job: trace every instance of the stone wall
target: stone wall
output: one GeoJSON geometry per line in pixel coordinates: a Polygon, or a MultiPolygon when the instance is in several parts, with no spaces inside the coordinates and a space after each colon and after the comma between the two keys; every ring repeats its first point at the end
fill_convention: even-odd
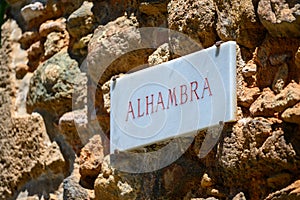
{"type": "MultiPolygon", "coordinates": [[[[298,199],[300,195],[300,83],[300,1],[282,0],[244,0],[238,1],[204,0],[200,1],[192,0],[124,0],[90,1],[76,0],[50,1],[6,0],[10,7],[6,10],[5,21],[1,28],[0,71],[0,145],[0,199],[192,199],[267,199],[298,199]],[[205,131],[200,132],[182,156],[170,165],[152,172],[133,174],[119,170],[112,165],[113,159],[126,159],[127,153],[109,155],[109,80],[127,73],[164,62],[194,51],[211,46],[220,40],[225,41],[233,40],[237,42],[237,88],[238,116],[236,122],[225,124],[220,138],[216,146],[203,158],[199,158],[199,151],[205,131]],[[180,43],[172,42],[172,35],[164,27],[186,35],[191,39],[180,43]],[[147,29],[154,41],[148,44],[143,27],[160,27],[155,29],[147,29]]],[[[161,147],[157,143],[144,151],[154,150],[161,147]]],[[[125,165],[141,165],[142,163],[125,163],[125,165]]]]}

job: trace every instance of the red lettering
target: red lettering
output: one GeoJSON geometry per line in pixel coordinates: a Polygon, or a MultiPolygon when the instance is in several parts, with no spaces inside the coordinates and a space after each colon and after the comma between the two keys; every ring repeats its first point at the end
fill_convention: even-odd
{"type": "Polygon", "coordinates": [[[171,89],[169,89],[168,102],[167,109],[169,109],[171,103],[172,105],[174,101],[174,105],[177,106],[178,104],[177,103],[175,89],[174,87],[173,89],[173,94],[171,89]]]}
{"type": "Polygon", "coordinates": [[[134,111],[132,106],[132,102],[130,101],[129,101],[128,111],[126,119],[127,122],[128,120],[129,114],[131,113],[132,114],[132,118],[135,119],[134,111]]]}
{"type": "Polygon", "coordinates": [[[198,89],[198,82],[196,81],[194,81],[190,83],[191,89],[191,101],[193,101],[193,92],[195,94],[197,101],[199,98],[199,97],[196,90],[198,89]],[[193,90],[193,85],[195,85],[195,87],[193,90]]]}
{"type": "Polygon", "coordinates": [[[150,98],[147,96],[146,97],[146,115],[149,115],[149,107],[147,106],[151,105],[151,113],[155,112],[153,110],[153,96],[154,96],[152,93],[151,97],[151,101],[150,104],[148,99],[150,98]]]}
{"type": "Polygon", "coordinates": [[[141,110],[140,106],[141,107],[140,103],[140,99],[138,99],[138,117],[143,117],[144,115],[144,111],[141,115],[141,111],[140,108],[141,110]]]}
{"type": "Polygon", "coordinates": [[[165,108],[162,95],[160,91],[158,94],[158,99],[156,109],[156,113],[158,110],[159,105],[160,103],[163,111],[165,108]]]}
{"type": "Polygon", "coordinates": [[[180,103],[181,105],[187,102],[188,98],[187,91],[187,86],[185,85],[181,85],[180,88],[180,97],[181,95],[180,101],[181,99],[180,103]],[[184,101],[183,98],[183,97],[185,97],[184,101]]]}
{"type": "Polygon", "coordinates": [[[207,88],[209,92],[209,96],[212,96],[212,93],[210,88],[209,83],[207,78],[205,78],[204,89],[203,87],[202,97],[200,98],[204,98],[204,93],[206,89],[207,91],[207,88]]]}

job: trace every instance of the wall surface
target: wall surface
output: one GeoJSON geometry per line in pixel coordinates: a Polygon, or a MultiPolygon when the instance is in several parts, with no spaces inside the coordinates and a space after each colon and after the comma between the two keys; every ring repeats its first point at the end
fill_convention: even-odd
{"type": "MultiPolygon", "coordinates": [[[[6,0],[9,5],[1,29],[0,74],[0,199],[67,199],[182,199],[186,200],[207,199],[240,199],[259,200],[300,199],[300,10],[300,2],[289,0],[234,0],[230,1],[222,0],[112,0],[102,1],[64,0],[60,1],[50,0],[6,0]],[[119,170],[118,166],[113,165],[113,161],[118,160],[125,166],[138,169],[144,164],[140,162],[127,162],[127,153],[117,152],[113,155],[109,155],[109,125],[110,99],[109,92],[111,79],[142,68],[155,65],[213,45],[217,42],[233,40],[237,42],[237,96],[238,110],[236,122],[225,124],[217,144],[203,159],[200,155],[200,148],[207,131],[201,131],[183,154],[168,166],[146,173],[130,173],[119,170]],[[183,35],[190,39],[183,41],[171,35],[172,31],[183,35]],[[144,37],[150,33],[150,39],[144,37]]],[[[154,144],[135,153],[155,151],[162,148],[165,144],[154,144]]],[[[146,156],[142,159],[156,159],[146,156]]]]}

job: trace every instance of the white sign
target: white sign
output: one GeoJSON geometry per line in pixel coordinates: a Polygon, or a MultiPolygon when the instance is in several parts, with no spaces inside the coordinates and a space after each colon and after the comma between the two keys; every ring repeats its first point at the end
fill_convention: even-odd
{"type": "Polygon", "coordinates": [[[175,137],[195,134],[198,130],[219,124],[219,122],[225,122],[234,121],[236,117],[236,43],[232,41],[221,44],[219,47],[214,46],[156,66],[132,73],[112,81],[111,85],[110,148],[111,154],[116,150],[128,150],[166,140],[175,137]]]}

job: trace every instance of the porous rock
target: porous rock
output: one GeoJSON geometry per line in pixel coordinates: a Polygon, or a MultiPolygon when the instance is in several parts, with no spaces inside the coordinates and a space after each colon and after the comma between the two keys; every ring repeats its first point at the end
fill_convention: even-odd
{"type": "Polygon", "coordinates": [[[260,19],[262,23],[266,28],[271,35],[275,37],[300,37],[300,15],[299,8],[300,10],[300,5],[298,1],[290,1],[284,0],[280,1],[266,0],[259,0],[257,12],[260,19]]]}
{"type": "Polygon", "coordinates": [[[76,61],[70,58],[66,50],[63,50],[52,57],[38,67],[30,81],[30,86],[27,98],[27,109],[29,113],[36,109],[41,109],[47,111],[51,114],[55,116],[60,116],[66,112],[70,111],[72,108],[72,95],[74,92],[74,87],[79,86],[77,81],[81,80],[81,74],[76,61]]]}

